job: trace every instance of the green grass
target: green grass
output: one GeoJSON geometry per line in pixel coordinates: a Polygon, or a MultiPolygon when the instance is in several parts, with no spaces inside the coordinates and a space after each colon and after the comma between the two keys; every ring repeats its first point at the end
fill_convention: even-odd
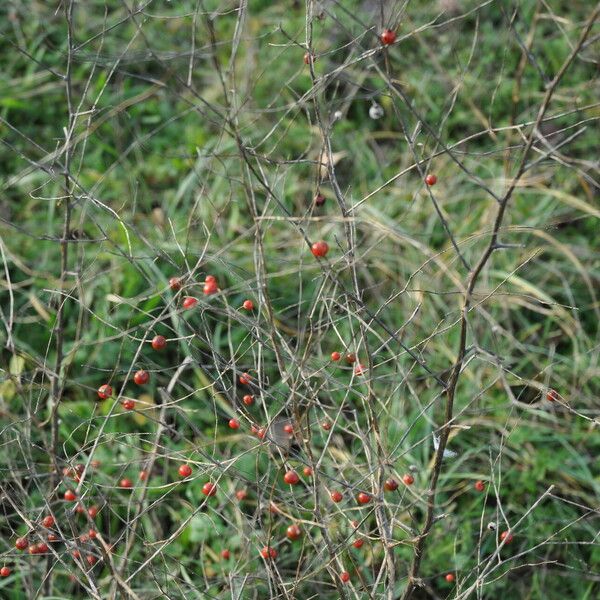
{"type": "MultiPolygon", "coordinates": [[[[356,597],[388,598],[381,537],[372,507],[358,508],[352,497],[359,490],[375,491],[372,465],[383,460],[386,475],[399,479],[412,468],[415,485],[381,497],[391,523],[397,578],[392,597],[400,597],[426,509],[426,491],[433,463],[431,436],[443,423],[443,395],[437,378],[446,381],[459,347],[459,319],[468,272],[458,259],[425,188],[403,131],[415,136],[415,152],[439,178],[432,192],[468,264],[474,266],[487,245],[498,205],[480,183],[502,196],[514,175],[547,85],[568,57],[592,8],[585,2],[524,3],[512,24],[504,4],[464,2],[454,21],[427,3],[409,3],[397,26],[401,43],[367,58],[382,25],[363,2],[330,4],[328,16],[314,22],[316,93],[304,61],[305,5],[250,1],[235,60],[230,64],[238,4],[206,1],[195,18],[196,1],[153,3],[133,20],[120,2],[95,0],[75,9],[71,84],[76,120],[70,173],[77,179],[72,192],[68,267],[61,296],[60,245],[66,202],[62,147],[69,115],[64,80],[68,45],[64,12],[41,2],[16,0],[0,8],[0,234],[2,242],[1,411],[2,504],[0,550],[14,574],[0,581],[0,597],[88,598],[92,581],[102,599],[121,593],[98,542],[80,549],[102,559],[88,577],[70,555],[89,523],[62,503],[65,481],[52,487],[52,457],[60,468],[93,458],[102,463],[88,472],[79,495],[101,508],[95,527],[113,547],[113,560],[125,579],[145,565],[127,584],[140,597],[338,598],[332,575],[348,569],[356,597]],[[317,181],[321,141],[314,101],[330,129],[337,181],[351,213],[357,280],[363,302],[376,321],[347,298],[355,291],[343,220],[330,180],[317,181]],[[59,560],[18,554],[13,543],[51,510],[60,524],[59,560]],[[263,426],[298,419],[303,433],[289,450],[249,435],[250,422],[263,426]],[[56,450],[50,441],[59,302],[64,301],[64,348],[56,450]],[[317,507],[310,483],[292,489],[282,483],[282,472],[309,461],[301,436],[319,457],[317,507]],[[332,350],[352,351],[367,365],[366,341],[375,367],[362,379],[350,367],[328,361],[332,350]],[[108,380],[118,393],[143,402],[133,414],[113,400],[98,403],[95,390],[108,380]],[[258,385],[255,405],[246,407],[237,376],[250,370],[258,385]],[[147,491],[137,477],[152,455],[160,419],[164,425],[147,491]],[[329,242],[328,262],[318,263],[309,252],[304,238],[329,242]],[[205,298],[201,286],[207,273],[216,275],[222,295],[205,298]],[[150,384],[140,390],[125,378],[141,367],[151,372],[150,384]],[[258,550],[269,542],[280,552],[273,569],[258,557],[258,550]],[[160,355],[141,343],[159,333],[172,340],[160,355]],[[284,534],[292,519],[301,521],[303,540],[290,544],[284,534]],[[194,359],[167,397],[163,391],[186,357],[194,359]],[[195,467],[191,482],[179,483],[176,466],[187,461],[195,467]],[[168,289],[169,277],[191,275],[177,296],[168,289]],[[411,105],[404,104],[373,65],[390,75],[411,105]],[[203,483],[218,480],[219,494],[204,504],[203,483]],[[367,114],[373,98],[384,107],[385,116],[374,122],[367,114]],[[360,550],[352,547],[354,518],[367,542],[360,550]],[[192,20],[197,19],[191,83],[188,87],[192,20]],[[317,187],[329,198],[323,209],[310,209],[317,187]],[[198,309],[181,312],[183,295],[199,297],[198,309]],[[125,475],[137,482],[135,491],[120,490],[116,484],[125,475]],[[331,489],[344,490],[344,503],[329,502],[331,489]],[[250,297],[258,308],[251,315],[238,309],[250,297]],[[226,427],[234,414],[243,424],[237,433],[226,427]],[[519,41],[532,44],[524,67],[519,41]],[[325,418],[335,423],[331,436],[319,425],[325,418]],[[212,11],[213,45],[204,11],[212,11]],[[372,413],[379,424],[379,441],[370,425],[372,413]],[[247,489],[247,501],[235,500],[239,489],[247,489]],[[324,538],[332,541],[335,559],[328,554],[324,538]],[[42,583],[49,564],[51,589],[42,583]],[[267,280],[261,293],[261,259],[267,280]],[[226,96],[215,63],[224,72],[226,96]],[[268,512],[271,500],[284,514],[268,512]],[[262,218],[253,222],[252,203],[262,218]]],[[[461,598],[489,563],[478,598],[598,598],[600,562],[597,505],[600,490],[598,420],[599,265],[597,165],[597,42],[595,38],[572,63],[550,104],[542,130],[553,145],[579,135],[524,174],[509,204],[500,239],[512,247],[495,251],[476,287],[469,319],[467,361],[458,384],[450,445],[457,457],[445,460],[438,484],[437,521],[428,537],[416,598],[461,598]],[[522,519],[510,544],[490,563],[500,532],[522,519]],[[559,391],[558,403],[545,400],[548,387],[559,391]],[[479,478],[487,482],[483,495],[472,488],[479,478]],[[455,585],[443,580],[448,571],[456,574],[455,585]]],[[[390,14],[399,15],[401,3],[389,3],[390,14]]],[[[529,162],[547,150],[538,144],[529,162]]]]}

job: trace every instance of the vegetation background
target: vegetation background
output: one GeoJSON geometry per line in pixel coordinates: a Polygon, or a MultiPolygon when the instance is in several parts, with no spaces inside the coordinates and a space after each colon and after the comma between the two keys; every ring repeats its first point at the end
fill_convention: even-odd
{"type": "Polygon", "coordinates": [[[0,598],[499,598],[592,600],[600,597],[599,342],[599,6],[590,0],[290,1],[246,0],[4,0],[0,5],[0,367],[0,553],[11,573],[0,579],[0,598]],[[34,554],[14,548],[18,537],[45,544],[49,531],[39,523],[52,514],[55,540],[34,554]],[[330,251],[322,260],[311,255],[310,243],[326,240],[330,251]],[[150,383],[138,387],[130,380],[140,367],[150,372],[150,383]],[[205,276],[215,275],[220,293],[203,295],[205,276]],[[386,27],[398,33],[394,45],[384,46],[378,37],[386,27]],[[158,333],[169,340],[163,352],[152,351],[149,342],[158,333]],[[282,474],[293,467],[302,478],[296,486],[285,485],[282,474]],[[356,354],[357,363],[331,361],[333,351],[356,354]],[[108,382],[115,394],[101,402],[95,390],[108,382]],[[285,529],[297,522],[301,539],[289,541],[285,529]],[[199,298],[195,309],[182,310],[183,296],[199,298]],[[201,493],[209,480],[218,486],[214,497],[201,493]],[[185,462],[193,469],[184,481],[176,471],[185,462]],[[388,477],[400,483],[396,492],[383,491],[388,477]],[[263,546],[277,550],[276,559],[262,559],[263,546]],[[76,503],[62,500],[67,488],[78,493],[76,503]],[[468,283],[489,246],[471,292],[468,283]],[[182,290],[170,290],[170,277],[181,277],[182,290]],[[364,506],[354,500],[361,490],[371,496],[364,506]],[[438,176],[435,187],[423,184],[427,173],[438,176]],[[345,494],[340,504],[329,499],[335,489],[345,494]],[[255,304],[250,312],[239,309],[246,298],[255,304]],[[121,406],[126,398],[135,400],[134,411],[121,406]],[[432,441],[443,436],[437,455],[432,441]]]}

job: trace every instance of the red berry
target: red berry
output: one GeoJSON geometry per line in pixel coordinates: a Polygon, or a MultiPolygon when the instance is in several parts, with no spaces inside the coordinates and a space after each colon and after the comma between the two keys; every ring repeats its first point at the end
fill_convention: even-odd
{"type": "Polygon", "coordinates": [[[192,308],[196,305],[198,301],[197,299],[193,297],[189,296],[185,297],[182,304],[183,308],[187,310],[192,308]]]}
{"type": "Polygon", "coordinates": [[[49,548],[47,544],[43,542],[41,542],[37,544],[37,553],[40,554],[44,554],[48,552],[49,552],[49,548]]]}
{"type": "Polygon", "coordinates": [[[124,478],[120,480],[119,485],[120,488],[128,489],[133,487],[133,482],[128,478],[124,478]]]}
{"type": "Polygon", "coordinates": [[[38,554],[38,546],[37,544],[33,544],[28,547],[28,552],[31,556],[32,555],[38,554]]]}
{"type": "Polygon", "coordinates": [[[87,512],[89,517],[92,519],[96,518],[96,517],[98,513],[98,507],[94,505],[89,508],[87,512]]]}
{"type": "Polygon", "coordinates": [[[78,559],[80,558],[80,551],[78,550],[74,550],[72,553],[73,558],[78,559]]]}
{"type": "Polygon", "coordinates": [[[292,469],[293,470],[288,470],[284,475],[284,479],[285,483],[292,485],[294,485],[298,483],[300,479],[296,471],[292,469]]]}
{"type": "Polygon", "coordinates": [[[135,401],[131,399],[125,399],[122,403],[122,407],[127,410],[133,410],[135,406],[135,401]]]}
{"type": "Polygon", "coordinates": [[[244,301],[242,306],[245,310],[250,311],[251,311],[254,309],[254,305],[252,301],[248,299],[244,301]]]}
{"type": "Polygon", "coordinates": [[[385,45],[388,45],[393,44],[396,39],[396,34],[393,30],[387,29],[385,29],[381,34],[380,38],[382,43],[385,45]]]}
{"type": "Polygon", "coordinates": [[[330,496],[333,502],[337,503],[341,502],[343,498],[343,494],[339,491],[335,491],[331,492],[330,496]]]}
{"type": "MultiPolygon", "coordinates": [[[[245,394],[247,395],[244,395],[242,400],[245,405],[249,406],[253,404],[254,400],[254,396],[249,394],[245,394]]],[[[242,377],[241,379],[240,377],[240,383],[241,381],[242,377]]]]}
{"type": "Polygon", "coordinates": [[[262,548],[260,552],[261,556],[265,559],[275,559],[277,556],[277,551],[273,548],[271,548],[267,546],[266,546],[262,548]]]}
{"type": "Polygon", "coordinates": [[[206,482],[208,483],[205,483],[202,489],[202,493],[206,496],[211,497],[209,496],[213,496],[216,494],[217,488],[216,484],[215,484],[211,482],[206,482]]]}
{"type": "Polygon", "coordinates": [[[395,479],[391,478],[390,478],[385,481],[384,486],[385,490],[388,491],[395,491],[398,487],[398,483],[395,479]]]}
{"type": "Polygon", "coordinates": [[[293,541],[297,539],[301,536],[301,530],[299,526],[295,524],[291,524],[287,529],[286,534],[287,538],[293,541]]]}
{"type": "Polygon", "coordinates": [[[244,489],[240,490],[237,490],[236,493],[236,498],[239,500],[237,501],[242,501],[247,497],[247,493],[246,490],[242,490],[244,489]]]}
{"type": "Polygon", "coordinates": [[[148,372],[142,369],[140,369],[135,373],[133,378],[134,382],[138,385],[145,385],[149,380],[149,376],[148,372]]]}
{"type": "Polygon", "coordinates": [[[332,425],[329,421],[326,420],[321,423],[322,428],[326,431],[328,431],[331,429],[332,425]]]}
{"type": "Polygon", "coordinates": [[[78,503],[75,508],[75,512],[78,514],[83,514],[85,511],[84,506],[79,503],[78,503]]]}
{"type": "Polygon", "coordinates": [[[355,374],[355,375],[360,376],[364,375],[366,371],[366,367],[361,364],[357,364],[354,370],[355,374]]]}
{"type": "Polygon", "coordinates": [[[216,277],[212,275],[207,275],[205,278],[205,283],[216,283],[216,277]]]}
{"type": "Polygon", "coordinates": [[[500,536],[501,541],[502,541],[506,540],[504,544],[509,544],[511,543],[513,539],[513,535],[507,530],[508,531],[503,531],[500,536]]]}
{"type": "Polygon", "coordinates": [[[553,389],[549,389],[546,395],[546,399],[551,402],[558,401],[559,397],[558,393],[554,390],[553,389]]]}
{"type": "Polygon", "coordinates": [[[187,464],[181,464],[178,470],[180,476],[185,478],[190,476],[192,472],[192,468],[187,464]]]}
{"type": "Polygon", "coordinates": [[[325,204],[326,200],[325,196],[320,193],[318,193],[315,197],[314,202],[317,207],[321,207],[325,204]]]}
{"type": "Polygon", "coordinates": [[[95,565],[97,561],[97,557],[96,557],[93,555],[88,555],[86,558],[86,560],[90,566],[94,566],[95,565]]]}
{"type": "Polygon", "coordinates": [[[311,467],[307,466],[305,466],[303,470],[303,474],[307,477],[309,477],[313,475],[313,470],[311,467]]]}
{"type": "Polygon", "coordinates": [[[237,419],[233,418],[231,419],[230,419],[228,424],[230,428],[235,430],[239,429],[240,425],[239,421],[237,419]]]}
{"type": "Polygon", "coordinates": [[[346,583],[350,581],[350,574],[346,571],[342,571],[344,572],[340,573],[340,580],[344,583],[346,583]]]}
{"type": "Polygon", "coordinates": [[[450,583],[454,582],[455,578],[455,575],[452,573],[447,573],[445,576],[445,580],[449,583],[450,583]]]}
{"type": "Polygon", "coordinates": [[[262,439],[260,440],[264,439],[266,432],[267,431],[263,428],[258,428],[256,432],[256,434],[257,438],[262,439]]]}
{"type": "Polygon", "coordinates": [[[64,494],[64,500],[71,502],[75,501],[77,499],[77,495],[71,490],[67,490],[64,494]]]}
{"type": "Polygon", "coordinates": [[[483,481],[479,480],[474,484],[474,487],[477,491],[482,492],[485,490],[485,484],[483,481]]]}
{"type": "Polygon", "coordinates": [[[288,423],[289,424],[284,425],[283,429],[286,434],[292,435],[294,431],[294,428],[292,424],[288,423]]]}
{"type": "Polygon", "coordinates": [[[362,547],[364,543],[364,540],[361,538],[357,538],[353,543],[353,547],[358,549],[362,547]]]}
{"type": "Polygon", "coordinates": [[[53,533],[49,533],[47,537],[47,540],[50,542],[54,542],[58,540],[58,536],[57,535],[53,533]]]}
{"type": "Polygon", "coordinates": [[[164,349],[166,345],[166,338],[161,335],[157,335],[152,339],[151,344],[153,349],[159,351],[164,349]]]}
{"type": "Polygon", "coordinates": [[[146,481],[148,478],[148,471],[144,470],[141,470],[138,477],[140,481],[146,481]]]}
{"type": "Polygon", "coordinates": [[[203,287],[203,291],[204,295],[211,295],[216,293],[219,291],[218,286],[216,281],[207,281],[203,287]]]}
{"type": "Polygon", "coordinates": [[[11,574],[11,570],[9,567],[5,566],[3,566],[0,570],[0,577],[7,577],[11,574]]]}
{"type": "Polygon", "coordinates": [[[97,391],[98,397],[103,400],[104,400],[112,396],[113,391],[111,386],[107,384],[103,384],[105,385],[100,386],[97,391]]]}
{"type": "Polygon", "coordinates": [[[42,519],[42,523],[43,527],[47,528],[51,528],[54,525],[55,521],[53,516],[49,515],[47,515],[42,519]]]}
{"type": "Polygon", "coordinates": [[[181,283],[180,279],[176,277],[173,277],[169,279],[169,285],[171,290],[175,292],[181,289],[181,283]]]}
{"type": "Polygon", "coordinates": [[[341,355],[339,352],[335,351],[331,353],[331,360],[335,362],[339,361],[341,357],[341,355]]]}
{"type": "Polygon", "coordinates": [[[308,65],[311,61],[314,62],[314,57],[311,53],[307,52],[304,54],[303,61],[304,59],[304,64],[308,65]]]}
{"type": "Polygon", "coordinates": [[[89,537],[89,538],[94,539],[97,537],[97,533],[94,529],[90,529],[88,533],[89,537]]]}
{"type": "Polygon", "coordinates": [[[413,484],[414,482],[414,477],[410,474],[405,474],[402,479],[405,485],[409,486],[413,484]]]}
{"type": "Polygon", "coordinates": [[[239,383],[243,385],[249,385],[250,381],[251,383],[252,377],[247,373],[242,373],[242,374],[239,378],[239,383]]]}
{"type": "Polygon", "coordinates": [[[434,186],[437,182],[437,176],[433,174],[428,174],[425,178],[425,183],[429,186],[434,186]]]}
{"type": "Polygon", "coordinates": [[[325,257],[329,250],[329,246],[326,242],[321,240],[316,242],[312,244],[311,249],[312,254],[316,257],[325,257]]]}
{"type": "Polygon", "coordinates": [[[22,550],[26,549],[28,545],[28,541],[26,537],[22,537],[24,538],[19,538],[15,541],[15,545],[16,549],[21,550],[22,550]]]}
{"type": "Polygon", "coordinates": [[[362,504],[366,504],[370,502],[371,498],[369,494],[364,492],[360,492],[357,496],[357,499],[358,503],[362,504]]]}
{"type": "Polygon", "coordinates": [[[230,557],[230,551],[227,549],[225,549],[221,551],[221,556],[224,560],[228,560],[230,557]]]}
{"type": "Polygon", "coordinates": [[[356,360],[355,354],[351,353],[348,353],[345,358],[346,362],[349,364],[353,364],[356,360]]]}

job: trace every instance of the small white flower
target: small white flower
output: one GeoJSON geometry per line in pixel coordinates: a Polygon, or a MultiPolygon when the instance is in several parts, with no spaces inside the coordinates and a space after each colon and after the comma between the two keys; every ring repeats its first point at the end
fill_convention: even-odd
{"type": "Polygon", "coordinates": [[[384,116],[384,110],[381,105],[374,101],[373,100],[371,106],[369,109],[369,115],[371,119],[375,120],[379,119],[384,116]]]}

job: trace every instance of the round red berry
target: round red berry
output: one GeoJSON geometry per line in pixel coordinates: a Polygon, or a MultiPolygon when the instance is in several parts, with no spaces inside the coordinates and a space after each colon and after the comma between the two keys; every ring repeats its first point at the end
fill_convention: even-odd
{"type": "Polygon", "coordinates": [[[267,546],[266,546],[262,548],[260,552],[261,556],[265,559],[275,559],[277,556],[277,551],[273,548],[271,548],[267,546]]]}
{"type": "Polygon", "coordinates": [[[366,504],[370,502],[371,501],[371,497],[368,493],[362,492],[361,492],[357,495],[357,499],[358,503],[362,504],[366,504]]]}
{"type": "Polygon", "coordinates": [[[135,401],[131,399],[125,399],[122,403],[123,408],[126,410],[133,410],[135,406],[135,401]]]}
{"type": "Polygon", "coordinates": [[[284,425],[283,429],[285,433],[289,434],[289,435],[293,434],[294,430],[294,428],[292,424],[288,423],[289,424],[284,425]]]}
{"type": "Polygon", "coordinates": [[[15,545],[16,549],[21,550],[25,550],[28,546],[28,542],[27,538],[23,537],[24,538],[19,538],[15,541],[15,545]]]}
{"type": "Polygon", "coordinates": [[[307,477],[309,477],[313,475],[313,469],[309,466],[305,466],[303,469],[303,474],[307,477]]]}
{"type": "Polygon", "coordinates": [[[5,566],[4,565],[1,569],[0,567],[0,577],[7,577],[11,574],[11,570],[9,567],[5,566]]]}
{"type": "Polygon", "coordinates": [[[326,420],[321,423],[321,427],[326,431],[328,431],[331,429],[332,425],[329,421],[326,420]]]}
{"type": "Polygon", "coordinates": [[[164,349],[166,345],[167,342],[165,337],[161,335],[157,335],[152,339],[151,344],[153,349],[159,351],[164,349]]]}
{"type": "Polygon", "coordinates": [[[364,540],[361,538],[359,538],[353,541],[353,547],[358,549],[362,547],[364,544],[364,540]]]}
{"type": "Polygon", "coordinates": [[[135,373],[133,378],[134,382],[138,385],[145,385],[149,380],[149,376],[148,372],[142,369],[140,369],[135,373]]]}
{"type": "Polygon", "coordinates": [[[337,491],[332,491],[330,495],[331,499],[334,503],[338,503],[342,501],[343,497],[343,494],[339,491],[335,490],[337,491]]]}
{"type": "Polygon", "coordinates": [[[133,482],[128,478],[124,478],[120,480],[119,484],[120,488],[128,489],[133,487],[133,482]]]}
{"type": "Polygon", "coordinates": [[[395,479],[391,478],[389,478],[384,482],[384,487],[386,491],[395,491],[398,487],[398,483],[395,479]]]}
{"type": "Polygon", "coordinates": [[[97,557],[96,557],[93,555],[87,555],[86,560],[90,566],[94,566],[95,565],[97,561],[97,557]]]}
{"type": "Polygon", "coordinates": [[[192,468],[187,464],[183,464],[179,466],[178,472],[180,476],[185,478],[190,476],[192,472],[192,468]]]}
{"type": "Polygon", "coordinates": [[[288,526],[286,533],[287,538],[293,541],[298,539],[301,535],[301,530],[299,526],[295,524],[288,526]]]}
{"type": "Polygon", "coordinates": [[[319,207],[323,206],[326,202],[326,198],[323,194],[319,193],[315,196],[314,202],[317,207],[319,207]]]}
{"type": "Polygon", "coordinates": [[[193,308],[198,302],[198,300],[194,297],[186,296],[188,297],[185,297],[182,304],[183,308],[187,310],[193,308]]]}
{"type": "Polygon", "coordinates": [[[207,275],[205,278],[205,283],[216,283],[216,277],[212,275],[207,275]]]}
{"type": "Polygon", "coordinates": [[[51,515],[46,515],[42,520],[42,525],[46,528],[52,528],[55,522],[54,517],[51,515]]]}
{"type": "Polygon", "coordinates": [[[227,549],[223,549],[221,552],[221,556],[224,560],[228,560],[230,557],[230,551],[227,549]]]}
{"type": "Polygon", "coordinates": [[[312,254],[316,257],[325,257],[329,251],[329,247],[326,242],[321,240],[316,242],[312,244],[311,249],[312,254]]]}
{"type": "Polygon", "coordinates": [[[204,295],[210,295],[214,294],[218,292],[218,286],[216,281],[206,281],[203,290],[204,295]]]}
{"type": "Polygon", "coordinates": [[[350,581],[350,574],[346,571],[342,571],[344,572],[340,573],[340,580],[344,583],[346,583],[350,581]]]}
{"type": "Polygon", "coordinates": [[[348,364],[352,364],[356,361],[356,357],[355,354],[351,353],[348,353],[345,358],[345,359],[348,364]]]}
{"type": "Polygon", "coordinates": [[[380,38],[382,43],[385,45],[389,45],[394,43],[396,39],[396,34],[393,30],[387,29],[385,29],[381,34],[380,38]]]}
{"type": "Polygon", "coordinates": [[[300,479],[296,471],[292,469],[293,470],[288,470],[284,475],[284,479],[285,483],[292,485],[294,485],[298,483],[300,479]]]}
{"type": "Polygon", "coordinates": [[[445,576],[445,580],[449,583],[450,583],[454,582],[455,578],[455,575],[452,573],[447,573],[445,576]]]}
{"type": "Polygon", "coordinates": [[[171,290],[175,292],[181,289],[181,283],[180,279],[176,277],[173,277],[169,279],[169,286],[171,290]]]}
{"type": "Polygon", "coordinates": [[[355,375],[360,376],[364,375],[366,371],[366,367],[360,363],[356,365],[354,371],[355,375]]]}
{"type": "Polygon", "coordinates": [[[303,60],[306,65],[310,64],[310,62],[314,61],[314,57],[311,53],[307,52],[304,55],[303,60]]]}
{"type": "Polygon", "coordinates": [[[89,538],[94,539],[97,537],[97,532],[93,529],[89,529],[88,533],[89,537],[89,538]]]}
{"type": "Polygon", "coordinates": [[[482,480],[478,480],[474,485],[475,490],[482,492],[485,490],[485,484],[482,480]]]}
{"type": "Polygon", "coordinates": [[[500,536],[501,541],[505,541],[505,544],[509,544],[511,543],[513,539],[513,535],[507,530],[508,531],[503,531],[500,536]]]}
{"type": "Polygon", "coordinates": [[[239,383],[243,385],[249,385],[252,379],[252,377],[247,373],[242,373],[239,378],[239,383]]]}
{"type": "Polygon", "coordinates": [[[148,478],[148,471],[144,470],[141,470],[138,476],[139,480],[142,481],[146,481],[148,478]]]}
{"type": "MultiPolygon", "coordinates": [[[[254,396],[249,394],[245,394],[247,395],[244,395],[242,400],[245,405],[249,406],[253,404],[254,400],[254,396]]],[[[241,383],[241,379],[240,377],[240,381],[241,383]]]]}
{"type": "Polygon", "coordinates": [[[413,484],[414,482],[414,477],[410,474],[405,474],[402,479],[405,485],[409,486],[413,484]]]}
{"type": "Polygon", "coordinates": [[[112,396],[113,391],[111,386],[107,384],[103,384],[105,385],[100,386],[97,391],[98,397],[103,400],[104,400],[112,396]]]}
{"type": "Polygon", "coordinates": [[[244,301],[242,306],[244,310],[251,311],[254,309],[254,305],[252,301],[248,299],[244,301]]]}
{"type": "Polygon", "coordinates": [[[210,496],[214,496],[216,494],[217,488],[216,484],[215,484],[211,482],[208,482],[203,485],[202,492],[204,495],[210,497],[210,496]]]}
{"type": "Polygon", "coordinates": [[[239,500],[237,501],[242,501],[247,497],[247,493],[246,490],[242,490],[244,489],[240,490],[237,490],[236,493],[236,498],[239,500]]]}
{"type": "Polygon", "coordinates": [[[437,176],[433,174],[428,174],[425,178],[425,183],[429,186],[434,186],[437,182],[437,176]]]}
{"type": "Polygon", "coordinates": [[[235,430],[239,429],[240,425],[239,421],[237,419],[233,418],[229,420],[228,424],[230,428],[235,430]]]}
{"type": "Polygon", "coordinates": [[[546,399],[551,402],[558,401],[559,397],[558,393],[554,390],[553,389],[549,389],[546,395],[546,399]]]}
{"type": "Polygon", "coordinates": [[[339,352],[335,351],[331,353],[331,360],[335,362],[339,361],[341,357],[341,355],[339,352]]]}
{"type": "Polygon", "coordinates": [[[77,498],[77,496],[74,491],[70,490],[67,490],[64,494],[64,500],[71,502],[75,501],[77,498]]]}

